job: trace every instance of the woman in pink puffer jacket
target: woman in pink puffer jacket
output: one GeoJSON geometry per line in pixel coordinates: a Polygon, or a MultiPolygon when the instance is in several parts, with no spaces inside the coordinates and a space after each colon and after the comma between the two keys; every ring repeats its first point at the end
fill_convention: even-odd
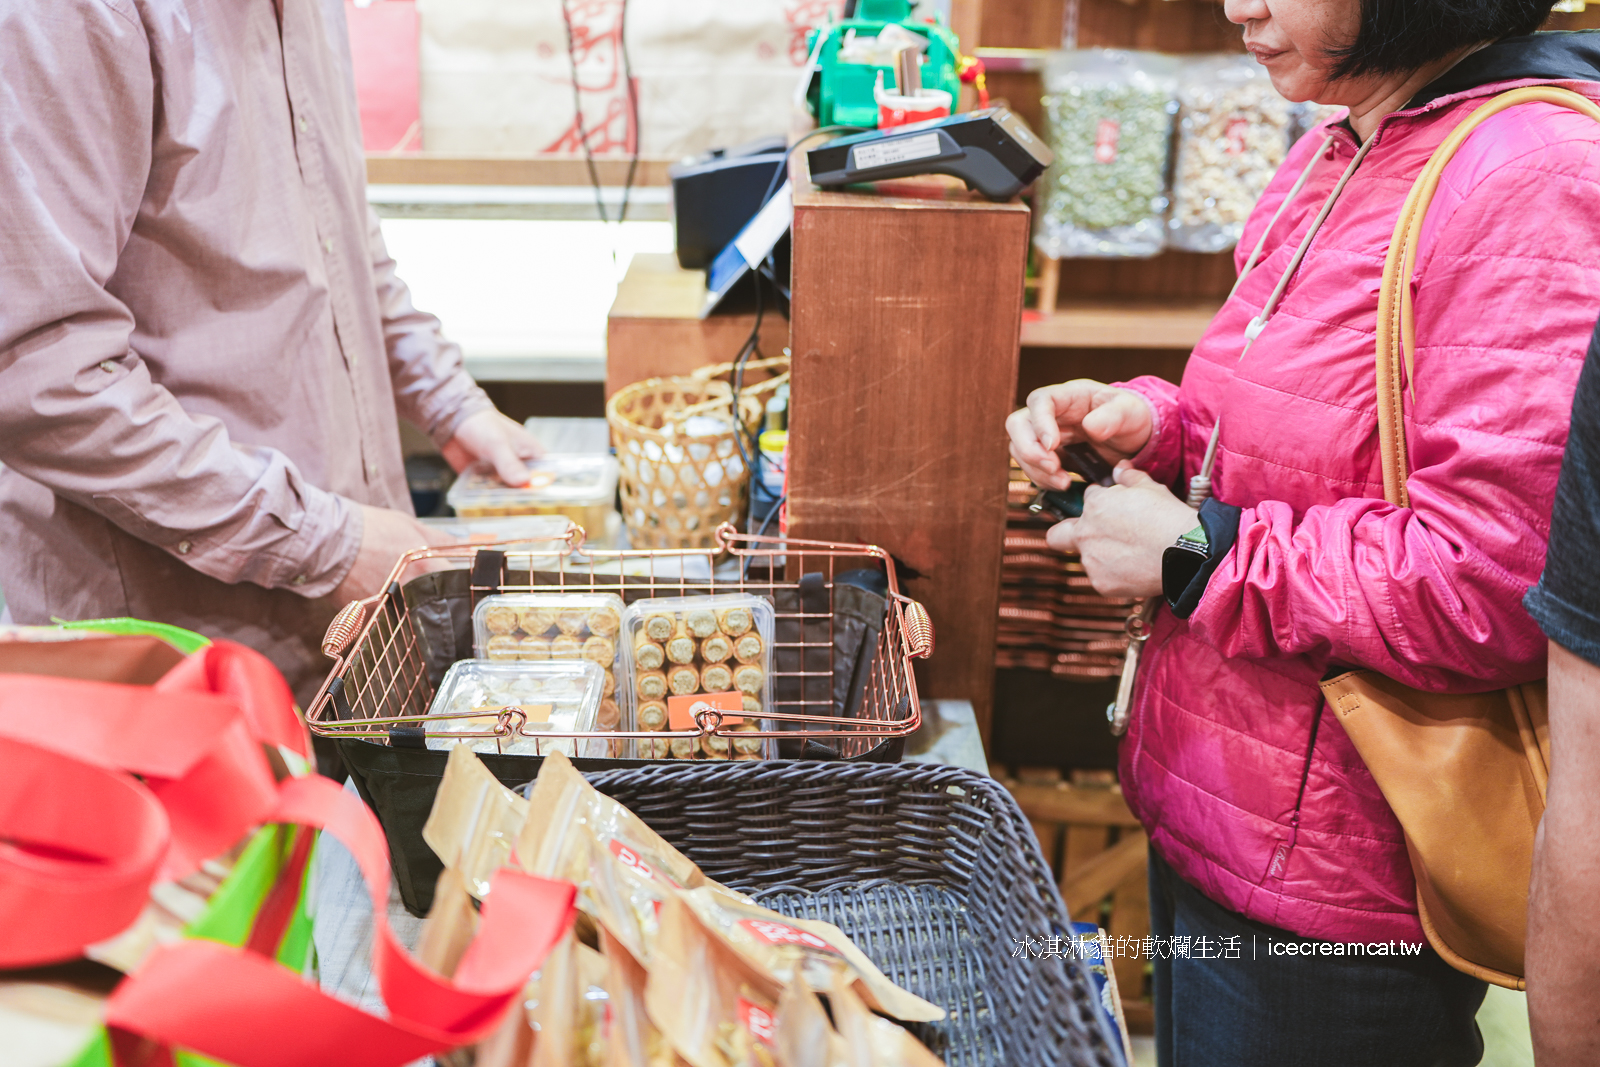
{"type": "Polygon", "coordinates": [[[1582,33],[1523,36],[1552,6],[1545,0],[1229,0],[1225,8],[1284,96],[1349,106],[1348,115],[1301,138],[1255,209],[1236,254],[1241,268],[1260,242],[1257,259],[1193,352],[1180,387],[1149,377],[1112,387],[1084,380],[1038,390],[1008,423],[1014,456],[1040,485],[1065,486],[1055,447],[1084,439],[1121,464],[1116,488],[1089,490],[1083,516],[1051,530],[1053,545],[1078,552],[1101,593],[1167,597],[1145,648],[1120,766],[1123,791],[1151,837],[1153,933],[1189,947],[1155,962],[1160,1063],[1228,1066],[1476,1064],[1483,1049],[1473,1018],[1485,986],[1448,968],[1424,943],[1401,828],[1317,688],[1330,669],[1363,666],[1427,691],[1484,691],[1543,676],[1546,643],[1520,602],[1540,572],[1575,381],[1600,307],[1600,123],[1549,104],[1520,105],[1485,122],[1447,167],[1426,221],[1413,280],[1417,360],[1405,408],[1411,507],[1385,503],[1378,449],[1374,348],[1378,282],[1399,207],[1428,157],[1452,128],[1492,95],[1516,85],[1551,82],[1600,99],[1600,41],[1582,33]],[[1211,500],[1196,512],[1170,490],[1185,494],[1220,419],[1211,500]],[[1247,333],[1284,277],[1288,284],[1245,353],[1247,333]],[[1283,945],[1307,939],[1337,943],[1309,958],[1283,945]],[[1163,588],[1162,555],[1183,534],[1190,544],[1175,550],[1163,588]],[[1333,202],[1295,267],[1294,257],[1331,198],[1333,202]]]}

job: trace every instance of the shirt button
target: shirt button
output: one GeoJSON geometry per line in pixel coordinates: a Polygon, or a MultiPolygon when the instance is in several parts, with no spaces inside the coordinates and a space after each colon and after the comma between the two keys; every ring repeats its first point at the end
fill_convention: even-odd
{"type": "Polygon", "coordinates": [[[309,126],[308,120],[304,116],[298,117],[298,123],[299,129],[303,132],[307,131],[309,126]]]}
{"type": "Polygon", "coordinates": [[[292,584],[296,586],[303,586],[307,580],[304,575],[300,575],[292,578],[292,584]]]}
{"type": "Polygon", "coordinates": [[[374,462],[368,464],[367,468],[369,476],[373,477],[377,477],[379,472],[379,466],[374,462]]]}
{"type": "Polygon", "coordinates": [[[180,555],[186,555],[191,551],[192,543],[188,540],[184,540],[179,542],[176,547],[177,551],[180,555]]]}
{"type": "Polygon", "coordinates": [[[107,373],[114,373],[116,369],[115,364],[110,360],[100,361],[98,365],[101,370],[107,373]]]}
{"type": "Polygon", "coordinates": [[[330,254],[334,251],[334,241],[330,238],[323,240],[323,246],[326,252],[330,254]]]}

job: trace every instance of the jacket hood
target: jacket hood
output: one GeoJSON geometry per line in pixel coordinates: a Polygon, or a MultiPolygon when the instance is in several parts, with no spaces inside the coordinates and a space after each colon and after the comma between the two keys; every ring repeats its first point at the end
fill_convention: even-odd
{"type": "Polygon", "coordinates": [[[1436,99],[1471,90],[1487,84],[1527,80],[1600,82],[1600,30],[1537,33],[1500,40],[1465,57],[1448,71],[1422,89],[1406,106],[1405,111],[1422,106],[1436,99]]]}

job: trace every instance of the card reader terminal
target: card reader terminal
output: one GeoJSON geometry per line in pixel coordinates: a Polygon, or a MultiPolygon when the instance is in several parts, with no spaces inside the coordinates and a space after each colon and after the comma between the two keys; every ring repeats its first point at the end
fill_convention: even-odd
{"type": "Polygon", "coordinates": [[[1014,114],[1003,106],[990,108],[836,139],[807,153],[811,182],[826,188],[934,173],[954,176],[990,200],[1008,200],[1040,176],[1053,160],[1053,152],[1014,114]]]}

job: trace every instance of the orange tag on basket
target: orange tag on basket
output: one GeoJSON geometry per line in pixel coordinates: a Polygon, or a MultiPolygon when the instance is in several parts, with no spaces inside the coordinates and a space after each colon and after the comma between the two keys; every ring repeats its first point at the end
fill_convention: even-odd
{"type": "Polygon", "coordinates": [[[743,721],[743,695],[736,690],[721,693],[672,696],[668,698],[668,715],[669,729],[674,731],[697,729],[696,714],[702,710],[714,709],[723,712],[722,722],[724,726],[743,721]]]}
{"type": "MultiPolygon", "coordinates": [[[[553,704],[528,704],[526,705],[506,705],[491,707],[475,708],[474,711],[481,713],[494,713],[492,718],[488,719],[492,729],[494,724],[498,722],[499,714],[509,708],[513,708],[522,711],[528,724],[549,722],[553,704]]],[[[478,722],[478,718],[464,721],[478,722]]]]}

